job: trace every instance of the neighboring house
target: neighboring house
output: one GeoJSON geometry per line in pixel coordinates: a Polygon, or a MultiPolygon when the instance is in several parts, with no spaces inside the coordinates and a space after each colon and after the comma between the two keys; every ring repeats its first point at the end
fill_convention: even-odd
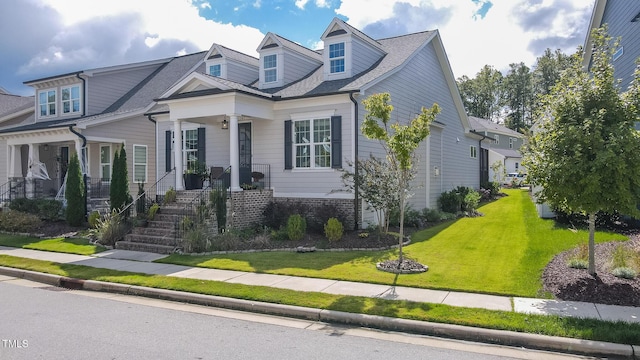
{"type": "Polygon", "coordinates": [[[507,173],[526,173],[526,169],[522,165],[522,155],[519,150],[525,141],[525,135],[499,124],[490,121],[490,120],[469,116],[469,121],[474,132],[481,134],[487,137],[482,143],[482,149],[486,151],[487,162],[488,166],[487,173],[487,177],[481,179],[481,184],[485,181],[492,181],[503,182],[507,173]],[[501,169],[496,173],[492,167],[497,163],[501,164],[501,169]]]}
{"type": "Polygon", "coordinates": [[[347,214],[348,227],[361,227],[376,221],[356,194],[348,192],[341,179],[342,171],[357,158],[385,157],[379,142],[366,139],[359,131],[366,112],[361,101],[373,93],[390,92],[393,106],[393,121],[406,122],[417,115],[423,106],[441,105],[441,112],[431,127],[431,134],[419,150],[418,174],[411,203],[414,208],[435,208],[440,194],[458,186],[479,187],[479,142],[483,137],[472,132],[438,31],[428,31],[384,39],[373,39],[336,17],[322,35],[323,49],[314,51],[272,33],[267,34],[257,48],[259,59],[214,43],[209,51],[181,57],[86,71],[27,82],[37,90],[36,115],[32,124],[0,131],[9,146],[11,163],[8,179],[24,176],[23,148],[39,154],[40,162],[49,159],[44,144],[57,156],[64,145],[71,151],[81,152],[86,138],[88,174],[97,179],[103,178],[108,161],[99,156],[106,145],[109,155],[121,142],[127,146],[130,175],[139,173],[133,161],[136,146],[146,146],[145,181],[150,184],[169,173],[171,185],[178,190],[184,189],[182,173],[204,162],[210,168],[227,170],[232,206],[230,222],[239,228],[259,219],[261,212],[256,202],[298,200],[314,204],[332,203],[347,214]],[[76,108],[65,94],[75,86],[79,92],[79,110],[69,117],[65,111],[76,108]],[[257,183],[255,173],[262,173],[263,191],[244,191],[257,183]]]}
{"type": "Polygon", "coordinates": [[[613,64],[615,68],[614,77],[621,80],[620,86],[621,90],[626,90],[633,78],[633,75],[636,68],[636,61],[640,56],[640,1],[618,0],[596,0],[589,27],[589,32],[586,37],[584,47],[585,51],[583,63],[585,68],[589,69],[591,64],[592,50],[592,42],[589,35],[592,30],[606,24],[608,25],[608,35],[615,39],[620,38],[620,43],[613,56],[613,64]]]}
{"type": "Polygon", "coordinates": [[[192,55],[146,62],[79,71],[25,82],[34,89],[36,96],[31,98],[29,107],[8,115],[6,122],[15,125],[0,129],[0,142],[6,155],[0,158],[0,179],[4,197],[9,188],[14,192],[21,192],[29,197],[62,195],[67,166],[72,153],[78,154],[83,172],[88,178],[88,195],[92,198],[108,198],[112,164],[114,153],[123,144],[127,153],[130,193],[136,195],[139,183],[153,184],[156,180],[155,157],[155,125],[144,113],[154,105],[153,99],[181,78],[192,71],[195,65],[200,64],[203,53],[192,55]]]}

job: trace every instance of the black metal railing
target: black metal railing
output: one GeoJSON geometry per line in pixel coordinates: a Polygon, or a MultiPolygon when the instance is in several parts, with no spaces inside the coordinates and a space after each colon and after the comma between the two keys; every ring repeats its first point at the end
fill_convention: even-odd
{"type": "Polygon", "coordinates": [[[119,215],[123,215],[126,217],[138,217],[148,213],[149,208],[155,203],[162,204],[166,193],[170,189],[174,187],[174,181],[171,180],[171,175],[175,176],[175,167],[171,171],[166,173],[150,187],[146,189],[129,203],[123,209],[119,211],[119,215]]]}
{"type": "Polygon", "coordinates": [[[0,185],[0,202],[2,206],[8,205],[12,200],[19,198],[26,198],[26,182],[23,178],[18,180],[9,180],[7,183],[0,185]]]}
{"type": "Polygon", "coordinates": [[[253,189],[269,189],[271,185],[270,184],[270,164],[251,164],[250,170],[248,166],[243,168],[241,165],[240,172],[240,185],[244,190],[253,189]],[[248,174],[246,173],[248,170],[248,174]]]}
{"type": "Polygon", "coordinates": [[[91,199],[104,199],[110,197],[110,186],[111,182],[110,179],[91,179],[88,184],[89,190],[88,194],[89,194],[91,199]]]}

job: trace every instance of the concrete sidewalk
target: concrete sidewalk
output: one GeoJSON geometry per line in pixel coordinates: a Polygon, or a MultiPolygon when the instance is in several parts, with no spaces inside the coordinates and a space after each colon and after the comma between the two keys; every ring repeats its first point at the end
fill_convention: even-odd
{"type": "Polygon", "coordinates": [[[166,255],[124,250],[110,250],[91,256],[87,256],[5,247],[0,247],[0,254],[12,256],[117,270],[195,279],[211,280],[249,285],[256,285],[300,291],[311,291],[342,295],[349,295],[396,300],[406,300],[503,311],[513,311],[523,313],[555,315],[640,323],[640,308],[577,302],[501,296],[423,289],[343,281],[310,278],[191,267],[176,265],[155,263],[151,262],[166,255]]]}

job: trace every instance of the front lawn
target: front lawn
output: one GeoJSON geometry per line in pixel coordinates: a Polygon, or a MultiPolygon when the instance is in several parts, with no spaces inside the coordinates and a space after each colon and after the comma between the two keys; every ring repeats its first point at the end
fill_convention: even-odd
{"type": "MultiPolygon", "coordinates": [[[[375,262],[398,256],[396,251],[363,252],[359,251],[302,253],[280,252],[269,252],[204,256],[172,255],[157,262],[234,270],[344,280],[416,287],[531,297],[545,296],[541,290],[541,272],[554,255],[587,241],[588,231],[557,226],[555,222],[538,218],[534,204],[525,190],[503,190],[509,195],[478,209],[485,216],[473,218],[465,218],[441,224],[413,234],[412,243],[404,248],[406,256],[429,266],[428,272],[420,274],[396,275],[375,270],[375,262]]],[[[596,242],[627,240],[625,236],[605,232],[596,232],[596,242]]]]}
{"type": "Polygon", "coordinates": [[[101,252],[107,249],[99,245],[90,244],[88,240],[84,238],[66,238],[62,237],[43,239],[26,236],[18,236],[7,234],[0,234],[0,245],[2,246],[15,247],[36,250],[69,253],[83,255],[90,255],[101,252]]]}
{"type": "Polygon", "coordinates": [[[168,276],[143,274],[53,262],[0,255],[0,266],[5,266],[82,279],[87,279],[166,289],[249,300],[373,315],[487,328],[590,340],[614,342],[625,344],[636,344],[640,334],[640,324],[620,322],[610,322],[590,319],[528,314],[451,306],[440,304],[422,303],[320,293],[316,292],[300,292],[291,290],[196,279],[179,278],[168,276]]]}

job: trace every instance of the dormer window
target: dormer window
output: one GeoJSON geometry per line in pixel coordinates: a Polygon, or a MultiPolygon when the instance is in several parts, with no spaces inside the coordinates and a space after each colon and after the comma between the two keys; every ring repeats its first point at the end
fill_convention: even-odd
{"type": "Polygon", "coordinates": [[[40,91],[38,97],[39,109],[40,117],[44,117],[56,115],[56,90],[48,90],[40,91]]]}
{"type": "Polygon", "coordinates": [[[214,64],[216,65],[211,65],[209,68],[209,75],[216,77],[221,77],[221,65],[219,64],[214,64]]]}
{"type": "Polygon", "coordinates": [[[277,55],[269,55],[265,56],[263,60],[264,76],[264,82],[266,83],[277,82],[277,55]]]}
{"type": "Polygon", "coordinates": [[[62,109],[63,114],[80,113],[80,87],[76,85],[77,86],[66,87],[62,87],[61,92],[62,109]]]}
{"type": "Polygon", "coordinates": [[[339,43],[329,45],[330,70],[331,73],[343,73],[345,70],[345,45],[343,41],[339,43]]]}

